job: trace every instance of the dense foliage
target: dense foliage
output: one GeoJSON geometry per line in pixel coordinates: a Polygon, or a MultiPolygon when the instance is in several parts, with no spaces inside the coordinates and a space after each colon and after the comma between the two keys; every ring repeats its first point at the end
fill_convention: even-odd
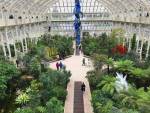
{"type": "MultiPolygon", "coordinates": [[[[15,65],[9,61],[6,61],[4,57],[0,57],[0,112],[3,113],[38,113],[63,113],[64,109],[64,104],[66,97],[67,93],[66,89],[68,84],[71,73],[65,70],[65,69],[61,71],[56,71],[49,69],[50,68],[46,66],[42,66],[44,65],[42,61],[53,60],[58,59],[58,55],[60,58],[68,56],[73,54],[73,41],[71,37],[65,36],[51,36],[47,34],[38,39],[40,39],[41,40],[31,42],[29,39],[27,39],[29,51],[26,55],[22,57],[22,56],[18,57],[18,63],[19,61],[18,70],[15,65]]],[[[17,42],[15,47],[19,50],[21,47],[21,43],[17,42]]]]}
{"type": "MultiPolygon", "coordinates": [[[[132,85],[130,85],[130,87],[128,91],[123,91],[119,93],[116,90],[115,86],[115,82],[116,78],[111,75],[101,75],[101,77],[96,77],[100,79],[98,79],[96,84],[94,85],[97,87],[93,88],[92,86],[92,101],[95,113],[149,113],[150,111],[149,107],[150,103],[150,90],[149,88],[146,93],[144,90],[144,88],[137,89],[132,85]]],[[[91,82],[94,77],[95,76],[90,76],[88,77],[91,85],[94,82],[91,82]]]]}
{"type": "Polygon", "coordinates": [[[16,99],[16,104],[20,105],[20,106],[15,112],[15,113],[22,112],[20,111],[27,113],[29,112],[34,113],[40,112],[45,113],[53,112],[54,113],[63,113],[63,108],[67,93],[66,88],[69,81],[69,77],[71,76],[70,72],[65,71],[61,72],[56,71],[52,70],[48,70],[48,71],[41,74],[39,80],[34,80],[32,81],[30,86],[21,92],[16,99]],[[25,108],[27,109],[24,109],[25,108]]]}
{"type": "Polygon", "coordinates": [[[134,35],[132,40],[131,49],[133,51],[127,52],[127,48],[122,44],[122,38],[118,38],[118,37],[122,37],[123,33],[119,30],[115,30],[114,32],[113,30],[110,36],[108,36],[105,34],[95,38],[88,36],[87,38],[83,39],[83,52],[87,55],[91,56],[93,61],[94,66],[94,70],[87,73],[87,77],[89,81],[92,93],[92,102],[94,110],[94,113],[149,113],[150,111],[149,107],[150,105],[150,68],[149,59],[148,57],[147,61],[143,62],[139,60],[139,56],[135,53],[136,39],[136,35],[134,35]],[[116,72],[124,73],[123,74],[124,76],[127,75],[127,81],[129,85],[129,87],[128,91],[124,90],[118,92],[116,88],[116,83],[117,79],[116,76],[116,72]],[[107,67],[108,71],[106,69],[107,67]]]}
{"type": "Polygon", "coordinates": [[[71,37],[61,36],[57,35],[53,36],[47,34],[46,36],[46,34],[40,39],[42,40],[38,41],[38,44],[36,48],[37,52],[37,54],[43,58],[47,59],[48,60],[56,59],[57,57],[58,54],[59,56],[59,57],[63,58],[69,55],[72,55],[73,53],[73,41],[71,37]]]}
{"type": "Polygon", "coordinates": [[[0,100],[3,99],[5,99],[6,96],[8,96],[9,89],[10,85],[9,84],[13,79],[15,77],[19,76],[19,71],[16,67],[16,66],[11,63],[6,61],[1,61],[0,59],[0,100]]]}
{"type": "Polygon", "coordinates": [[[122,45],[123,32],[124,31],[120,29],[117,29],[113,30],[110,36],[107,36],[106,33],[104,33],[100,36],[95,38],[91,36],[84,37],[82,43],[83,50],[84,54],[89,56],[90,54],[90,56],[94,53],[101,54],[105,54],[109,56],[111,56],[113,52],[112,53],[112,49],[116,47],[118,44],[122,45]],[[118,32],[119,35],[116,39],[115,36],[117,33],[118,30],[119,34],[118,32]]]}

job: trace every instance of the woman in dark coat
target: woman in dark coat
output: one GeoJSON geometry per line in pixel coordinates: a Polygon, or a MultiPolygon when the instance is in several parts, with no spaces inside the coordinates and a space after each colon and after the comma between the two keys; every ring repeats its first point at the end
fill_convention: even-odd
{"type": "Polygon", "coordinates": [[[84,92],[85,92],[85,87],[86,87],[84,83],[84,81],[81,86],[81,91],[84,92]]]}

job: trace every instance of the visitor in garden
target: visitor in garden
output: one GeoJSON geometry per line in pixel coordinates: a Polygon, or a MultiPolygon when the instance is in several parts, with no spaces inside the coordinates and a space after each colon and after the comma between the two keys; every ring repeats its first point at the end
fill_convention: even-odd
{"type": "Polygon", "coordinates": [[[17,68],[19,65],[19,60],[17,58],[16,62],[17,68]]]}
{"type": "Polygon", "coordinates": [[[57,61],[56,66],[57,70],[59,70],[59,63],[57,61]]]}
{"type": "Polygon", "coordinates": [[[79,50],[82,55],[82,46],[80,44],[79,49],[79,50]]]}
{"type": "Polygon", "coordinates": [[[79,45],[79,49],[81,52],[81,45],[79,45]]]}
{"type": "Polygon", "coordinates": [[[83,66],[85,66],[85,58],[83,58],[82,63],[83,66]]]}
{"type": "Polygon", "coordinates": [[[60,69],[64,68],[63,67],[63,65],[61,61],[59,64],[60,69]]]}
{"type": "Polygon", "coordinates": [[[66,65],[63,64],[63,71],[67,70],[66,69],[66,65]]]}
{"type": "Polygon", "coordinates": [[[85,87],[86,87],[84,83],[84,81],[81,86],[81,91],[84,92],[85,92],[85,87]]]}
{"type": "Polygon", "coordinates": [[[90,59],[88,57],[88,63],[87,61],[89,68],[91,64],[90,63],[90,59]]]}

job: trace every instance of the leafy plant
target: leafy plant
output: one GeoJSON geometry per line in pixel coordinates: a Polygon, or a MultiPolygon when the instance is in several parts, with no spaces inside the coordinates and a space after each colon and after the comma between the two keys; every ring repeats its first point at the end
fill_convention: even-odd
{"type": "Polygon", "coordinates": [[[30,100],[30,96],[28,94],[24,93],[20,94],[16,99],[16,103],[22,105],[23,105],[27,104],[30,100]]]}
{"type": "Polygon", "coordinates": [[[106,55],[94,54],[92,58],[93,58],[94,64],[95,69],[97,70],[101,70],[103,65],[107,62],[107,56],[106,55]]]}
{"type": "Polygon", "coordinates": [[[119,60],[121,61],[117,61],[115,64],[115,68],[119,71],[124,72],[128,71],[127,72],[133,69],[134,64],[133,61],[127,60],[119,60]]]}
{"type": "Polygon", "coordinates": [[[113,95],[115,92],[115,84],[116,78],[110,75],[106,75],[105,77],[104,75],[101,81],[98,85],[97,87],[101,89],[102,91],[111,95],[113,95]]]}
{"type": "Polygon", "coordinates": [[[63,107],[62,101],[61,103],[57,98],[53,97],[55,98],[51,98],[46,104],[47,108],[47,112],[50,113],[63,113],[64,112],[63,107]]]}
{"type": "Polygon", "coordinates": [[[31,108],[19,108],[13,113],[35,113],[34,110],[33,112],[31,108]]]}
{"type": "Polygon", "coordinates": [[[46,108],[42,106],[38,106],[36,109],[36,113],[46,113],[46,108]]]}
{"type": "Polygon", "coordinates": [[[17,67],[9,62],[5,61],[0,61],[0,99],[4,99],[5,98],[7,94],[6,91],[8,87],[8,82],[9,82],[15,77],[19,76],[20,73],[19,70],[16,68],[17,67]]]}
{"type": "Polygon", "coordinates": [[[41,73],[41,65],[38,59],[39,58],[33,57],[35,58],[32,58],[28,68],[29,68],[29,72],[33,75],[34,75],[35,78],[38,78],[41,73]]]}

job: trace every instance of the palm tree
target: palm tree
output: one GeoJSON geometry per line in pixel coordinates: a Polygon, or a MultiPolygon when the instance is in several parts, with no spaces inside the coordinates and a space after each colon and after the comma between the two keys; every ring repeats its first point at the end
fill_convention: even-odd
{"type": "Polygon", "coordinates": [[[103,77],[102,81],[98,84],[98,88],[101,88],[103,92],[105,92],[112,95],[114,94],[116,90],[115,89],[115,84],[116,78],[114,77],[109,76],[111,75],[107,75],[103,77]]]}
{"type": "Polygon", "coordinates": [[[128,92],[124,92],[120,93],[118,97],[118,101],[120,101],[120,103],[122,106],[123,107],[132,108],[133,109],[137,109],[138,107],[136,99],[137,99],[137,98],[133,96],[133,95],[128,92]]]}
{"type": "Polygon", "coordinates": [[[127,60],[122,60],[115,62],[115,65],[114,65],[117,70],[120,71],[124,72],[128,72],[133,69],[133,65],[134,65],[133,61],[127,60]]]}

